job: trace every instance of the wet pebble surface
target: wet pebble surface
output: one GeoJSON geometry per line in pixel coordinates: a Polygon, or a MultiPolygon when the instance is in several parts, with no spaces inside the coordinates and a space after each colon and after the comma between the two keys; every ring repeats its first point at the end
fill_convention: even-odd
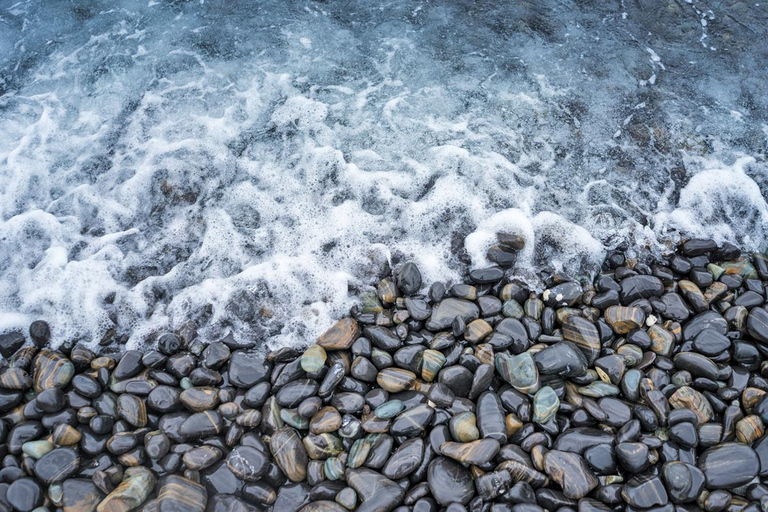
{"type": "Polygon", "coordinates": [[[768,510],[768,357],[768,321],[764,256],[723,252],[711,241],[693,239],[665,257],[640,261],[612,252],[595,280],[543,275],[546,288],[537,293],[514,279],[510,271],[516,249],[506,243],[489,252],[503,265],[471,271],[466,283],[425,287],[420,270],[412,262],[398,265],[343,318],[300,349],[237,345],[231,340],[199,340],[189,324],[177,333],[161,333],[140,350],[91,349],[65,343],[56,351],[46,347],[56,330],[37,320],[26,333],[4,334],[0,370],[0,437],[4,456],[0,473],[0,510],[21,511],[174,512],[178,511],[403,512],[480,512],[666,510],[742,511],[768,510]]]}

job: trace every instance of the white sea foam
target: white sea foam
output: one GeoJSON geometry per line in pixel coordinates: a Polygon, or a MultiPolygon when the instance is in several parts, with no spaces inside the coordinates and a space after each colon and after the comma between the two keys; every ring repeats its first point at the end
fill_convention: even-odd
{"type": "Polygon", "coordinates": [[[371,285],[393,265],[408,259],[418,262],[426,282],[460,280],[468,266],[488,265],[485,254],[499,231],[517,233],[527,241],[514,270],[536,287],[535,270],[552,267],[581,275],[596,271],[606,249],[622,244],[655,250],[684,235],[711,236],[761,250],[768,231],[765,161],[741,156],[758,153],[768,130],[755,109],[744,109],[740,90],[754,102],[766,100],[764,72],[750,40],[740,40],[741,53],[704,52],[694,31],[688,41],[675,39],[691,21],[685,11],[664,19],[676,27],[653,30],[673,42],[647,41],[649,16],[633,7],[621,20],[574,5],[564,10],[525,4],[491,3],[480,9],[454,4],[373,8],[370,3],[327,2],[296,10],[287,2],[248,4],[231,13],[211,4],[124,1],[104,9],[28,0],[0,11],[0,117],[0,331],[24,327],[39,317],[51,322],[54,344],[73,338],[94,344],[112,327],[138,345],[154,333],[195,319],[206,341],[232,332],[238,339],[298,345],[317,335],[354,303],[354,293],[371,285]]]}

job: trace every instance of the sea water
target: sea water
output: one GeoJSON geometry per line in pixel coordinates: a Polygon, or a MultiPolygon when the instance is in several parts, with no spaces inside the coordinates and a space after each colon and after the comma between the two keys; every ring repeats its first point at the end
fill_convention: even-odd
{"type": "Polygon", "coordinates": [[[768,227],[768,119],[768,3],[711,4],[698,1],[586,2],[543,0],[470,2],[466,1],[76,1],[0,1],[0,330],[23,328],[38,317],[51,323],[54,346],[67,339],[95,343],[112,330],[136,347],[156,333],[194,320],[204,341],[232,334],[236,339],[281,345],[306,343],[348,310],[355,297],[398,263],[409,259],[419,264],[426,282],[459,280],[468,268],[488,265],[485,254],[498,232],[519,234],[525,241],[514,272],[535,288],[541,268],[591,276],[609,249],[627,246],[631,254],[660,253],[682,237],[712,237],[752,250],[765,250],[768,227]]]}

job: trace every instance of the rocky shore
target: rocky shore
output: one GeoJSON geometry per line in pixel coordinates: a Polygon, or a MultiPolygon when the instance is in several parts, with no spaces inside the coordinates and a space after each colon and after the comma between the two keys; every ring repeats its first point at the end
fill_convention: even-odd
{"type": "Polygon", "coordinates": [[[190,324],[175,333],[160,333],[145,350],[97,353],[79,344],[49,348],[50,328],[44,321],[33,322],[28,331],[0,334],[0,455],[0,511],[195,512],[238,512],[268,510],[279,512],[436,512],[440,510],[483,512],[654,510],[768,511],[768,442],[764,436],[768,413],[768,313],[766,296],[768,258],[705,240],[689,240],[661,260],[643,263],[612,252],[594,282],[579,282],[560,275],[550,275],[544,292],[537,294],[507,276],[504,268],[513,264],[517,240],[502,235],[488,254],[499,266],[471,271],[466,283],[425,285],[415,264],[405,263],[378,284],[377,291],[363,294],[359,305],[303,350],[285,348],[268,353],[256,346],[238,346],[230,340],[200,340],[190,324]]]}

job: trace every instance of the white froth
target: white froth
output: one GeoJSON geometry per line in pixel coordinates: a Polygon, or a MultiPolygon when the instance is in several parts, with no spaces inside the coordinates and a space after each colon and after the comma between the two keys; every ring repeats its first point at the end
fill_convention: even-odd
{"type": "Polygon", "coordinates": [[[681,236],[713,236],[759,250],[768,231],[768,207],[762,193],[768,181],[764,161],[733,159],[738,141],[764,139],[766,127],[755,123],[717,57],[676,55],[687,48],[654,42],[665,62],[697,61],[696,68],[712,70],[706,79],[678,81],[688,73],[668,74],[655,51],[645,46],[644,13],[630,6],[618,29],[600,21],[606,16],[574,8],[533,15],[513,5],[469,11],[460,2],[417,7],[329,2],[297,11],[287,2],[264,2],[230,15],[210,4],[124,1],[118,10],[78,12],[68,4],[23,0],[4,12],[10,21],[0,40],[0,120],[0,331],[22,328],[39,317],[51,323],[54,345],[71,338],[95,344],[112,327],[135,347],[155,332],[196,320],[203,340],[215,340],[231,331],[238,340],[297,346],[307,342],[348,311],[359,291],[369,289],[389,268],[409,259],[418,263],[425,283],[460,280],[469,266],[487,266],[486,252],[500,232],[518,234],[526,241],[513,271],[537,287],[536,271],[546,267],[582,275],[595,271],[608,248],[624,243],[651,248],[681,236]],[[707,158],[690,156],[699,148],[713,148],[707,158]],[[520,21],[515,27],[497,23],[504,17],[520,21]]]}
{"type": "Polygon", "coordinates": [[[764,246],[768,230],[768,207],[762,189],[746,172],[746,167],[755,162],[750,156],[738,160],[730,166],[724,166],[718,162],[707,162],[707,168],[696,173],[680,192],[680,197],[675,208],[668,212],[660,212],[656,217],[660,229],[668,229],[698,237],[711,237],[719,241],[737,241],[747,247],[758,248],[764,246]]]}

